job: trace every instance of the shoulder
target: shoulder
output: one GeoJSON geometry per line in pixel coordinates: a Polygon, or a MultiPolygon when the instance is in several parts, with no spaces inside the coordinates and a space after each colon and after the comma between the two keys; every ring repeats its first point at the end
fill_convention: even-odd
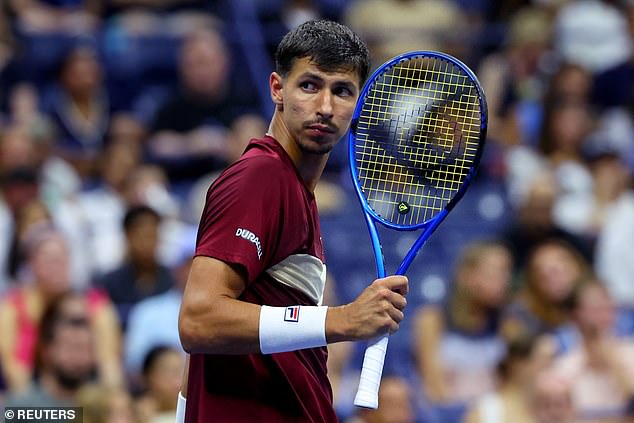
{"type": "Polygon", "coordinates": [[[13,322],[13,321],[17,315],[17,305],[18,295],[20,295],[17,290],[10,290],[5,296],[0,299],[0,324],[4,323],[13,322]]]}
{"type": "Polygon", "coordinates": [[[106,273],[97,280],[97,287],[103,289],[110,296],[112,296],[114,292],[127,291],[132,288],[130,281],[134,279],[134,275],[131,267],[127,263],[115,269],[106,273]]]}
{"type": "Polygon", "coordinates": [[[274,177],[280,175],[287,174],[290,170],[280,158],[274,155],[266,154],[255,154],[246,156],[235,164],[237,164],[236,168],[247,170],[252,174],[256,175],[261,179],[267,178],[270,176],[274,177]]]}
{"type": "Polygon", "coordinates": [[[288,186],[292,176],[291,170],[280,159],[273,156],[265,155],[256,155],[252,156],[247,156],[242,158],[226,169],[208,190],[208,198],[226,193],[238,191],[251,195],[260,197],[283,192],[284,188],[288,186]]]}
{"type": "Polygon", "coordinates": [[[279,178],[287,174],[291,171],[279,156],[265,151],[252,151],[243,156],[227,169],[225,173],[227,176],[232,175],[241,175],[252,178],[261,182],[265,182],[270,178],[279,178]]]}
{"type": "Polygon", "coordinates": [[[108,287],[113,286],[119,284],[121,280],[128,278],[128,276],[132,274],[132,269],[127,263],[106,273],[100,278],[100,282],[103,287],[108,287]]]}

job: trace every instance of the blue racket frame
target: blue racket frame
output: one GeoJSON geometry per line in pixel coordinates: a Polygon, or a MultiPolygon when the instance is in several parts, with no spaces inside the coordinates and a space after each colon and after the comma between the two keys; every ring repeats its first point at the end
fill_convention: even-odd
{"type": "MultiPolygon", "coordinates": [[[[376,221],[389,228],[402,231],[423,230],[402,261],[395,274],[403,276],[418,253],[427,240],[461,198],[472,181],[479,165],[486,137],[487,123],[487,108],[485,96],[476,76],[465,64],[453,57],[443,53],[428,51],[412,51],[398,56],[386,62],[373,72],[361,91],[352,119],[348,138],[349,144],[349,164],[353,184],[364,213],[372,244],[378,278],[386,277],[385,261],[378,233],[376,221]],[[362,109],[369,91],[380,75],[388,68],[399,62],[416,57],[424,57],[435,58],[448,61],[461,69],[472,81],[477,90],[480,103],[480,122],[479,145],[473,163],[459,189],[443,208],[436,215],[421,223],[407,226],[395,224],[380,217],[368,204],[360,186],[357,172],[355,148],[357,127],[362,109]]],[[[378,405],[378,393],[389,336],[385,334],[370,342],[366,350],[357,393],[354,400],[356,406],[376,409],[378,405]]]]}
{"type": "Polygon", "coordinates": [[[381,278],[386,276],[385,263],[376,223],[376,221],[391,229],[402,231],[413,231],[423,229],[422,233],[412,245],[400,265],[395,274],[404,275],[423,245],[439,225],[462,197],[471,183],[479,165],[486,137],[488,118],[486,99],[480,84],[475,74],[462,62],[454,57],[444,53],[431,51],[412,51],[392,58],[376,69],[367,80],[360,94],[352,118],[351,125],[348,135],[349,166],[354,187],[363,210],[370,235],[376,264],[377,276],[381,278]],[[478,91],[480,102],[480,141],[481,145],[474,158],[474,162],[459,190],[441,211],[430,219],[422,223],[408,226],[395,224],[380,217],[368,204],[362,192],[359,182],[356,164],[355,148],[357,124],[367,96],[369,91],[377,79],[385,70],[402,61],[421,56],[446,60],[457,66],[468,75],[478,91]]]}

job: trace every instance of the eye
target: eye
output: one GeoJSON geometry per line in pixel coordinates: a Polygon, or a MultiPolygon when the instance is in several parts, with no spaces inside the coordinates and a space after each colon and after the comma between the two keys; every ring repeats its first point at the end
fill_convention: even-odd
{"type": "Polygon", "coordinates": [[[348,88],[343,86],[339,86],[339,87],[334,88],[333,93],[334,94],[341,97],[346,97],[353,96],[353,94],[352,90],[348,88]]]}
{"type": "Polygon", "coordinates": [[[300,87],[304,90],[306,91],[313,92],[317,90],[317,85],[314,83],[310,81],[304,81],[300,83],[300,87]]]}

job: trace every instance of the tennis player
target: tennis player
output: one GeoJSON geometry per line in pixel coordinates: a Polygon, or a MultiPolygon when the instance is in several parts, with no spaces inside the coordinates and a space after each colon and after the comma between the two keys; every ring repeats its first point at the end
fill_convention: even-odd
{"type": "Polygon", "coordinates": [[[186,422],[283,422],[336,422],[331,388],[326,371],[327,343],[365,340],[398,330],[406,303],[408,283],[404,276],[393,276],[373,281],[352,303],[337,307],[321,306],[326,274],[325,261],[314,191],[332,148],[348,130],[356,101],[369,70],[368,49],[356,34],[338,23],[323,20],[308,22],[287,34],[279,44],[276,54],[276,70],[269,77],[270,93],[275,109],[268,132],[263,138],[251,140],[241,158],[227,169],[209,189],[199,229],[196,251],[180,310],[179,329],[183,347],[190,355],[186,401],[181,395],[179,407],[186,422]]]}

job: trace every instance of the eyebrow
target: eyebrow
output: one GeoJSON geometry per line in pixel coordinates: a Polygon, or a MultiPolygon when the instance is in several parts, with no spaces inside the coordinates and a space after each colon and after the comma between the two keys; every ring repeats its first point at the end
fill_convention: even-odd
{"type": "MultiPolygon", "coordinates": [[[[320,79],[318,80],[324,81],[327,79],[320,75],[322,74],[313,73],[315,72],[306,71],[298,76],[298,79],[307,78],[320,79]]],[[[354,85],[352,78],[348,79],[344,78],[339,78],[341,79],[337,79],[333,82],[336,84],[350,84],[354,85]]]]}
{"type": "MultiPolygon", "coordinates": [[[[355,83],[350,79],[338,79],[333,82],[334,85],[339,85],[344,86],[352,90],[356,90],[358,89],[355,83]]],[[[302,79],[306,78],[315,79],[321,81],[325,81],[325,78],[320,75],[310,71],[306,71],[298,76],[298,79],[302,79]]]]}

